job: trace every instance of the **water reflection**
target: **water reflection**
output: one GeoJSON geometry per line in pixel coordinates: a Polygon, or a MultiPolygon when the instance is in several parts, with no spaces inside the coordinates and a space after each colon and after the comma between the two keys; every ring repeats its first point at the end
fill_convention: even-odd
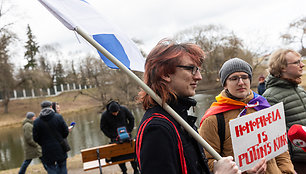
{"type": "MultiPolygon", "coordinates": [[[[196,122],[196,125],[199,126],[200,121],[206,110],[209,108],[213,101],[215,101],[215,96],[221,91],[210,91],[212,92],[208,92],[200,94],[195,95],[194,98],[197,102],[197,104],[195,108],[194,116],[197,116],[198,118],[196,122]]],[[[191,112],[191,110],[188,111],[191,112]]]]}
{"type": "MultiPolygon", "coordinates": [[[[76,113],[69,115],[63,115],[68,125],[73,121],[76,122],[76,125],[70,133],[68,137],[68,140],[72,150],[68,152],[68,156],[71,157],[75,155],[80,153],[81,149],[108,144],[109,140],[100,130],[100,121],[101,113],[98,113],[98,110],[93,110],[84,112],[86,111],[76,113]]],[[[1,129],[0,134],[0,170],[4,170],[12,168],[19,168],[24,160],[23,144],[24,145],[22,129],[21,127],[14,127],[12,128],[7,128],[1,129]]],[[[198,125],[201,118],[206,110],[214,99],[216,92],[211,92],[213,93],[198,94],[194,97],[198,103],[196,107],[192,110],[188,113],[198,117],[197,124],[198,125]]],[[[136,125],[132,134],[135,138],[136,130],[138,126],[144,113],[144,112],[140,105],[139,107],[129,108],[135,117],[135,125],[136,125]]],[[[32,163],[35,164],[40,163],[39,159],[34,159],[32,163]]]]}
{"type": "MultiPolygon", "coordinates": [[[[16,127],[16,128],[5,129],[1,129],[0,136],[1,141],[0,142],[0,160],[1,158],[0,165],[0,170],[5,169],[12,168],[16,167],[16,162],[18,161],[23,161],[23,139],[21,135],[22,135],[22,131],[20,127],[16,127]]],[[[20,163],[21,166],[21,162],[20,163]]]]}

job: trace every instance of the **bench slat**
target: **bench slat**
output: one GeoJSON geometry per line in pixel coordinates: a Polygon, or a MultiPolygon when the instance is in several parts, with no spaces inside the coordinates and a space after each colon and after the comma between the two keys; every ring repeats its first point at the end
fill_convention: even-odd
{"type": "MultiPolygon", "coordinates": [[[[88,162],[83,164],[83,168],[85,172],[86,171],[94,169],[99,168],[99,165],[97,159],[96,161],[88,162]]],[[[117,164],[123,163],[135,160],[133,159],[127,159],[125,160],[124,160],[116,162],[109,163],[105,163],[105,160],[103,163],[103,160],[100,160],[101,164],[101,167],[104,167],[117,164]]]]}
{"type": "Polygon", "coordinates": [[[102,146],[95,147],[87,149],[81,150],[83,164],[84,163],[92,161],[97,160],[97,149],[99,149],[100,157],[100,159],[107,158],[115,157],[118,156],[133,153],[135,152],[135,139],[134,141],[120,144],[109,144],[102,146]]]}

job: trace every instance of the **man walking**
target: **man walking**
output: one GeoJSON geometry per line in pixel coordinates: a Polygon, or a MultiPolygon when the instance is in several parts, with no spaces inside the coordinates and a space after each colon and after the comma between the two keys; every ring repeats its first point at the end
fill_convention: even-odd
{"type": "Polygon", "coordinates": [[[33,122],[36,118],[36,117],[35,113],[31,112],[27,112],[25,120],[24,119],[23,124],[24,142],[25,142],[24,147],[25,161],[23,162],[21,167],[19,171],[19,174],[23,174],[26,172],[27,168],[31,162],[34,158],[41,158],[42,155],[41,148],[33,139],[32,131],[33,129],[33,122]]]}
{"type": "Polygon", "coordinates": [[[67,154],[62,147],[56,135],[62,139],[66,138],[69,134],[68,127],[65,122],[63,118],[60,114],[54,112],[52,108],[52,102],[48,101],[45,101],[40,104],[42,109],[38,118],[34,121],[33,134],[34,141],[36,141],[42,148],[42,159],[46,166],[48,174],[67,174],[67,170],[66,165],[67,154]]]}

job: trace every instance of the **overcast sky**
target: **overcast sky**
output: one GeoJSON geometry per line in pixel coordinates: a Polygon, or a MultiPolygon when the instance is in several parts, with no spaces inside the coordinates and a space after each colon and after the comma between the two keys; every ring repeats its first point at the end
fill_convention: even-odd
{"type": "MultiPolygon", "coordinates": [[[[237,36],[241,38],[247,43],[264,43],[273,49],[282,46],[279,39],[280,34],[285,32],[290,22],[301,17],[306,16],[306,0],[208,0],[108,0],[86,0],[107,18],[120,28],[128,37],[142,40],[144,44],[140,47],[148,53],[160,39],[167,37],[171,37],[178,32],[196,25],[206,25],[211,24],[222,25],[228,29],[234,31],[237,36]]],[[[39,45],[60,43],[63,53],[67,55],[70,53],[79,51],[79,53],[94,52],[93,48],[73,32],[69,30],[65,27],[54,17],[36,0],[5,0],[14,4],[14,11],[10,15],[14,18],[15,24],[13,29],[18,35],[20,39],[20,45],[23,45],[26,40],[26,27],[28,23],[31,27],[39,45]]],[[[23,62],[23,58],[24,50],[20,49],[18,61],[23,62]]]]}

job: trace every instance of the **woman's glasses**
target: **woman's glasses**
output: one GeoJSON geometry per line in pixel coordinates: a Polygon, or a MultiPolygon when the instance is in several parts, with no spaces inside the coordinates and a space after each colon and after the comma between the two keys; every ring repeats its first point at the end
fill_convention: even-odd
{"type": "Polygon", "coordinates": [[[178,65],[175,67],[179,67],[182,68],[186,70],[190,70],[193,76],[194,75],[195,75],[198,70],[199,72],[199,68],[196,66],[190,66],[178,65]]]}

